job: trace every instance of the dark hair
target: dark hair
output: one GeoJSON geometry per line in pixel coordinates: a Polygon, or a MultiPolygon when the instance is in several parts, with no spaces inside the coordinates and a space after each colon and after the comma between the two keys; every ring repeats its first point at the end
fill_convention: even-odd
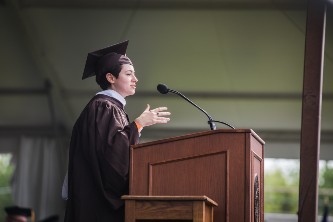
{"type": "Polygon", "coordinates": [[[104,90],[107,90],[111,85],[111,83],[107,80],[106,75],[108,73],[110,73],[117,78],[118,78],[120,72],[122,68],[122,64],[118,63],[119,64],[115,64],[107,70],[103,70],[102,74],[96,75],[96,81],[99,86],[104,90]]]}
{"type": "Polygon", "coordinates": [[[106,78],[106,73],[110,73],[117,78],[118,78],[120,72],[123,64],[128,64],[133,65],[130,59],[125,55],[121,55],[114,53],[110,53],[106,55],[98,62],[98,64],[96,74],[96,81],[100,86],[103,90],[104,90],[108,89],[111,85],[106,78]]]}

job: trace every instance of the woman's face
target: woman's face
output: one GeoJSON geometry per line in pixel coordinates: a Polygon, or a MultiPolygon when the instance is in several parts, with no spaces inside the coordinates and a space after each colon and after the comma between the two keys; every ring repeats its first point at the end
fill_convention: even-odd
{"type": "Polygon", "coordinates": [[[117,92],[124,97],[129,96],[135,94],[136,84],[138,80],[135,74],[135,71],[133,66],[128,64],[124,64],[119,74],[118,78],[116,78],[111,74],[107,74],[108,79],[111,84],[111,89],[115,90],[117,92]]]}

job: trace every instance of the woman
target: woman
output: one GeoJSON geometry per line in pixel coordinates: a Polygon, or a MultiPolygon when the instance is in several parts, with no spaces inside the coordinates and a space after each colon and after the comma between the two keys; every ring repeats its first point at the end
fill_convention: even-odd
{"type": "Polygon", "coordinates": [[[131,60],[125,55],[128,43],[127,41],[88,54],[84,73],[82,79],[96,75],[96,81],[103,90],[93,97],[84,109],[73,127],[69,155],[67,203],[65,221],[72,222],[105,222],[124,221],[124,204],[120,196],[128,194],[129,184],[129,158],[130,146],[138,143],[139,134],[144,127],[160,123],[167,123],[170,119],[165,116],[171,115],[164,106],[152,109],[148,106],[140,116],[130,123],[127,115],[124,110],[127,96],[134,95],[138,80],[131,60]]]}

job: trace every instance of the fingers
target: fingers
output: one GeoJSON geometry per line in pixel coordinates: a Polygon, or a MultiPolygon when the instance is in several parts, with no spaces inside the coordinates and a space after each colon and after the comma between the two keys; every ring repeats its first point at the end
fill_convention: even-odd
{"type": "Polygon", "coordinates": [[[155,119],[156,123],[166,123],[171,120],[169,119],[171,118],[167,118],[163,116],[168,116],[172,114],[169,112],[162,112],[165,111],[169,108],[165,107],[159,107],[151,110],[149,111],[157,116],[155,119]]]}
{"type": "Polygon", "coordinates": [[[158,117],[163,116],[168,116],[172,114],[169,112],[157,112],[157,116],[160,116],[158,117]]]}
{"type": "Polygon", "coordinates": [[[149,110],[152,112],[157,112],[155,113],[167,110],[167,107],[158,107],[154,109],[149,110]]]}
{"type": "Polygon", "coordinates": [[[149,111],[157,113],[163,111],[167,110],[169,108],[165,107],[157,107],[159,108],[152,109],[149,111]]]}
{"type": "Polygon", "coordinates": [[[172,114],[169,112],[157,112],[156,114],[155,123],[166,123],[170,121],[170,118],[165,117],[163,116],[168,116],[172,114]]]}
{"type": "Polygon", "coordinates": [[[154,109],[148,110],[150,109],[150,105],[148,103],[147,106],[143,113],[134,121],[138,122],[143,127],[152,125],[157,124],[162,124],[166,123],[170,121],[170,118],[166,117],[167,116],[171,115],[171,113],[169,112],[165,112],[167,109],[167,107],[158,107],[154,109]]]}
{"type": "Polygon", "coordinates": [[[156,115],[152,120],[153,124],[155,124],[166,123],[170,121],[170,118],[164,117],[160,117],[156,115]]]}

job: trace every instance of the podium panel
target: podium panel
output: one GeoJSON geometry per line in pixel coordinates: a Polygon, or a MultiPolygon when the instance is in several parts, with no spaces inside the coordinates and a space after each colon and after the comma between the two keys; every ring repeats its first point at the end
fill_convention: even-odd
{"type": "Polygon", "coordinates": [[[130,185],[130,195],[169,196],[179,196],[202,195],[209,196],[219,204],[214,210],[214,222],[229,221],[264,221],[263,212],[264,194],[263,190],[264,142],[251,130],[247,129],[227,130],[229,129],[222,130],[206,131],[178,137],[136,145],[131,148],[130,185]]]}
{"type": "Polygon", "coordinates": [[[165,222],[169,221],[176,222],[213,222],[214,207],[218,204],[206,196],[134,196],[128,195],[121,198],[125,200],[125,222],[149,222],[156,221],[165,222]]]}

